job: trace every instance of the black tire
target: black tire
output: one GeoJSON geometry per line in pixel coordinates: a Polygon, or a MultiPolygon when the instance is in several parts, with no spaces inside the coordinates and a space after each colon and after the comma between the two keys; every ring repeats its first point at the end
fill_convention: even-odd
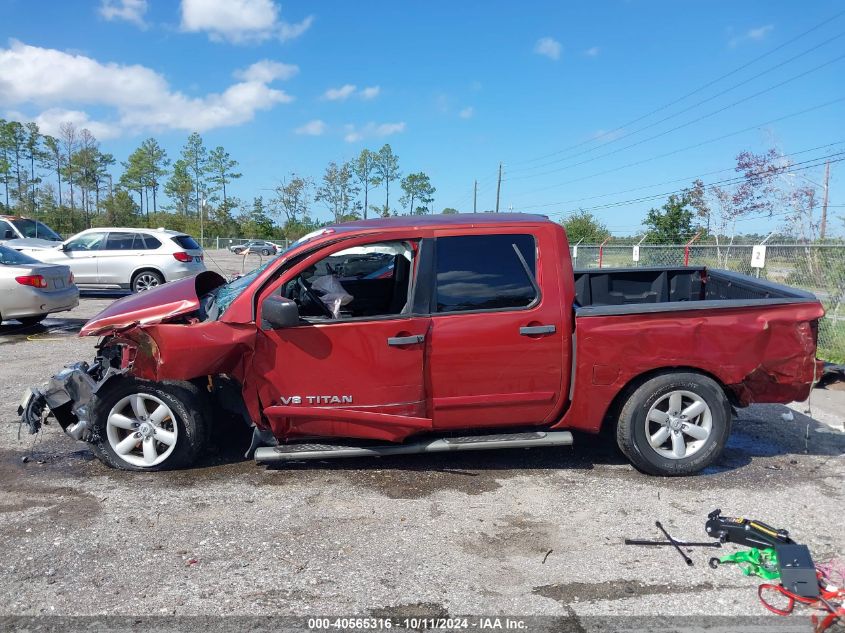
{"type": "Polygon", "coordinates": [[[268,256],[272,253],[271,252],[270,250],[265,248],[266,249],[262,249],[261,254],[263,256],[268,256]]]}
{"type": "Polygon", "coordinates": [[[153,270],[142,270],[134,274],[131,281],[130,286],[133,293],[139,293],[150,289],[150,288],[162,285],[165,281],[163,275],[157,271],[153,270]]]}
{"type": "MultiPolygon", "coordinates": [[[[618,447],[636,469],[649,474],[663,476],[683,476],[697,473],[711,464],[722,454],[731,431],[732,415],[730,404],[721,386],[712,379],[704,375],[690,372],[661,374],[646,381],[631,392],[621,409],[616,429],[618,447]],[[678,391],[691,392],[703,400],[709,409],[711,426],[709,435],[698,448],[687,457],[675,458],[666,457],[650,445],[646,421],[652,406],[671,393],[678,391]]],[[[671,434],[666,440],[671,444],[671,434]]],[[[667,429],[670,434],[677,432],[667,429]]]]}
{"type": "Polygon", "coordinates": [[[131,471],[155,471],[179,469],[192,466],[203,452],[207,444],[211,418],[203,394],[195,385],[185,382],[158,383],[130,378],[116,378],[92,399],[91,416],[95,438],[93,445],[94,452],[101,461],[112,468],[131,471]],[[147,394],[160,400],[173,412],[174,418],[171,423],[177,425],[176,442],[171,454],[160,463],[150,466],[141,466],[130,463],[116,452],[109,441],[106,424],[110,412],[121,400],[134,394],[147,394]]]}
{"type": "Polygon", "coordinates": [[[27,327],[31,327],[36,325],[42,322],[48,315],[47,314],[38,315],[29,317],[21,317],[17,319],[23,326],[27,327]]]}

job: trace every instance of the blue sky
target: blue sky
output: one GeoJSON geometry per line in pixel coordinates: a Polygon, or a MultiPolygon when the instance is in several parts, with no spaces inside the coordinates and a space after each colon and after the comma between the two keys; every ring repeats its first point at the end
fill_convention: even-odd
{"type": "MultiPolygon", "coordinates": [[[[554,217],[579,206],[592,209],[615,233],[635,233],[648,208],[661,202],[648,200],[604,208],[600,206],[679,189],[686,182],[662,183],[732,168],[737,152],[774,146],[787,155],[845,139],[845,101],[830,102],[845,97],[845,35],[845,15],[821,24],[844,9],[842,2],[647,2],[638,0],[597,2],[274,2],[270,0],[78,0],[71,2],[0,1],[0,116],[37,119],[49,131],[64,119],[90,128],[120,161],[145,137],[155,135],[174,158],[191,129],[199,128],[209,146],[224,145],[240,163],[244,177],[231,188],[243,200],[264,194],[292,171],[318,178],[328,161],[352,159],[362,148],[391,143],[404,172],[425,170],[436,187],[435,209],[450,206],[472,211],[472,180],[479,179],[479,210],[494,207],[498,161],[504,162],[501,208],[545,213],[554,217]],[[651,116],[635,120],[748,63],[748,67],[651,116]]],[[[831,201],[833,214],[845,214],[844,164],[832,164],[831,201]]],[[[845,143],[793,156],[798,162],[845,150],[845,143]]],[[[778,219],[747,221],[740,229],[763,231],[777,226],[778,219]]],[[[820,182],[821,167],[800,174],[820,182]]],[[[705,176],[705,183],[732,176],[725,172],[705,176]]],[[[841,220],[832,225],[841,234],[841,220]]]]}

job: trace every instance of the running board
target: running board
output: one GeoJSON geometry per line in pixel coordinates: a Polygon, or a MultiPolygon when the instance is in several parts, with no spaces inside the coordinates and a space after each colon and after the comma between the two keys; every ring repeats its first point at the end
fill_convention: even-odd
{"type": "Polygon", "coordinates": [[[255,449],[255,460],[259,462],[295,461],[357,457],[372,457],[456,451],[467,451],[572,445],[573,441],[572,433],[564,431],[527,432],[430,439],[416,443],[375,446],[358,446],[306,443],[296,443],[255,449]]]}

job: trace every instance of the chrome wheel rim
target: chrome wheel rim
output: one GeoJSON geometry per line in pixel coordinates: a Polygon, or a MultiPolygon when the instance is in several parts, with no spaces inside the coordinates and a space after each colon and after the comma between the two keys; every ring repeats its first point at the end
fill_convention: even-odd
{"type": "Polygon", "coordinates": [[[160,399],[149,394],[138,393],[127,396],[118,401],[109,413],[106,422],[106,433],[109,444],[119,458],[132,466],[147,468],[162,464],[172,453],[178,440],[178,427],[172,410],[160,399]]]}
{"type": "Polygon", "coordinates": [[[692,456],[701,450],[707,442],[712,431],[712,414],[710,408],[702,397],[692,392],[684,390],[676,390],[661,396],[649,409],[645,422],[645,430],[649,445],[660,456],[670,459],[682,459],[692,456]]]}
{"type": "Polygon", "coordinates": [[[135,290],[139,292],[146,291],[153,287],[160,285],[160,282],[157,276],[150,273],[141,273],[136,277],[135,284],[135,290]]]}

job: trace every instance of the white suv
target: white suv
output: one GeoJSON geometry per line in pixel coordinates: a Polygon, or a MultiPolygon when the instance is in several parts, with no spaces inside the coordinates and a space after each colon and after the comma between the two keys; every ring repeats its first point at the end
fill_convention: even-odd
{"type": "Polygon", "coordinates": [[[53,248],[17,248],[33,257],[47,263],[60,263],[71,267],[77,286],[84,289],[105,289],[120,288],[140,292],[169,281],[195,275],[205,269],[202,249],[192,237],[183,233],[161,229],[127,228],[93,228],[79,233],[53,248]]]}

